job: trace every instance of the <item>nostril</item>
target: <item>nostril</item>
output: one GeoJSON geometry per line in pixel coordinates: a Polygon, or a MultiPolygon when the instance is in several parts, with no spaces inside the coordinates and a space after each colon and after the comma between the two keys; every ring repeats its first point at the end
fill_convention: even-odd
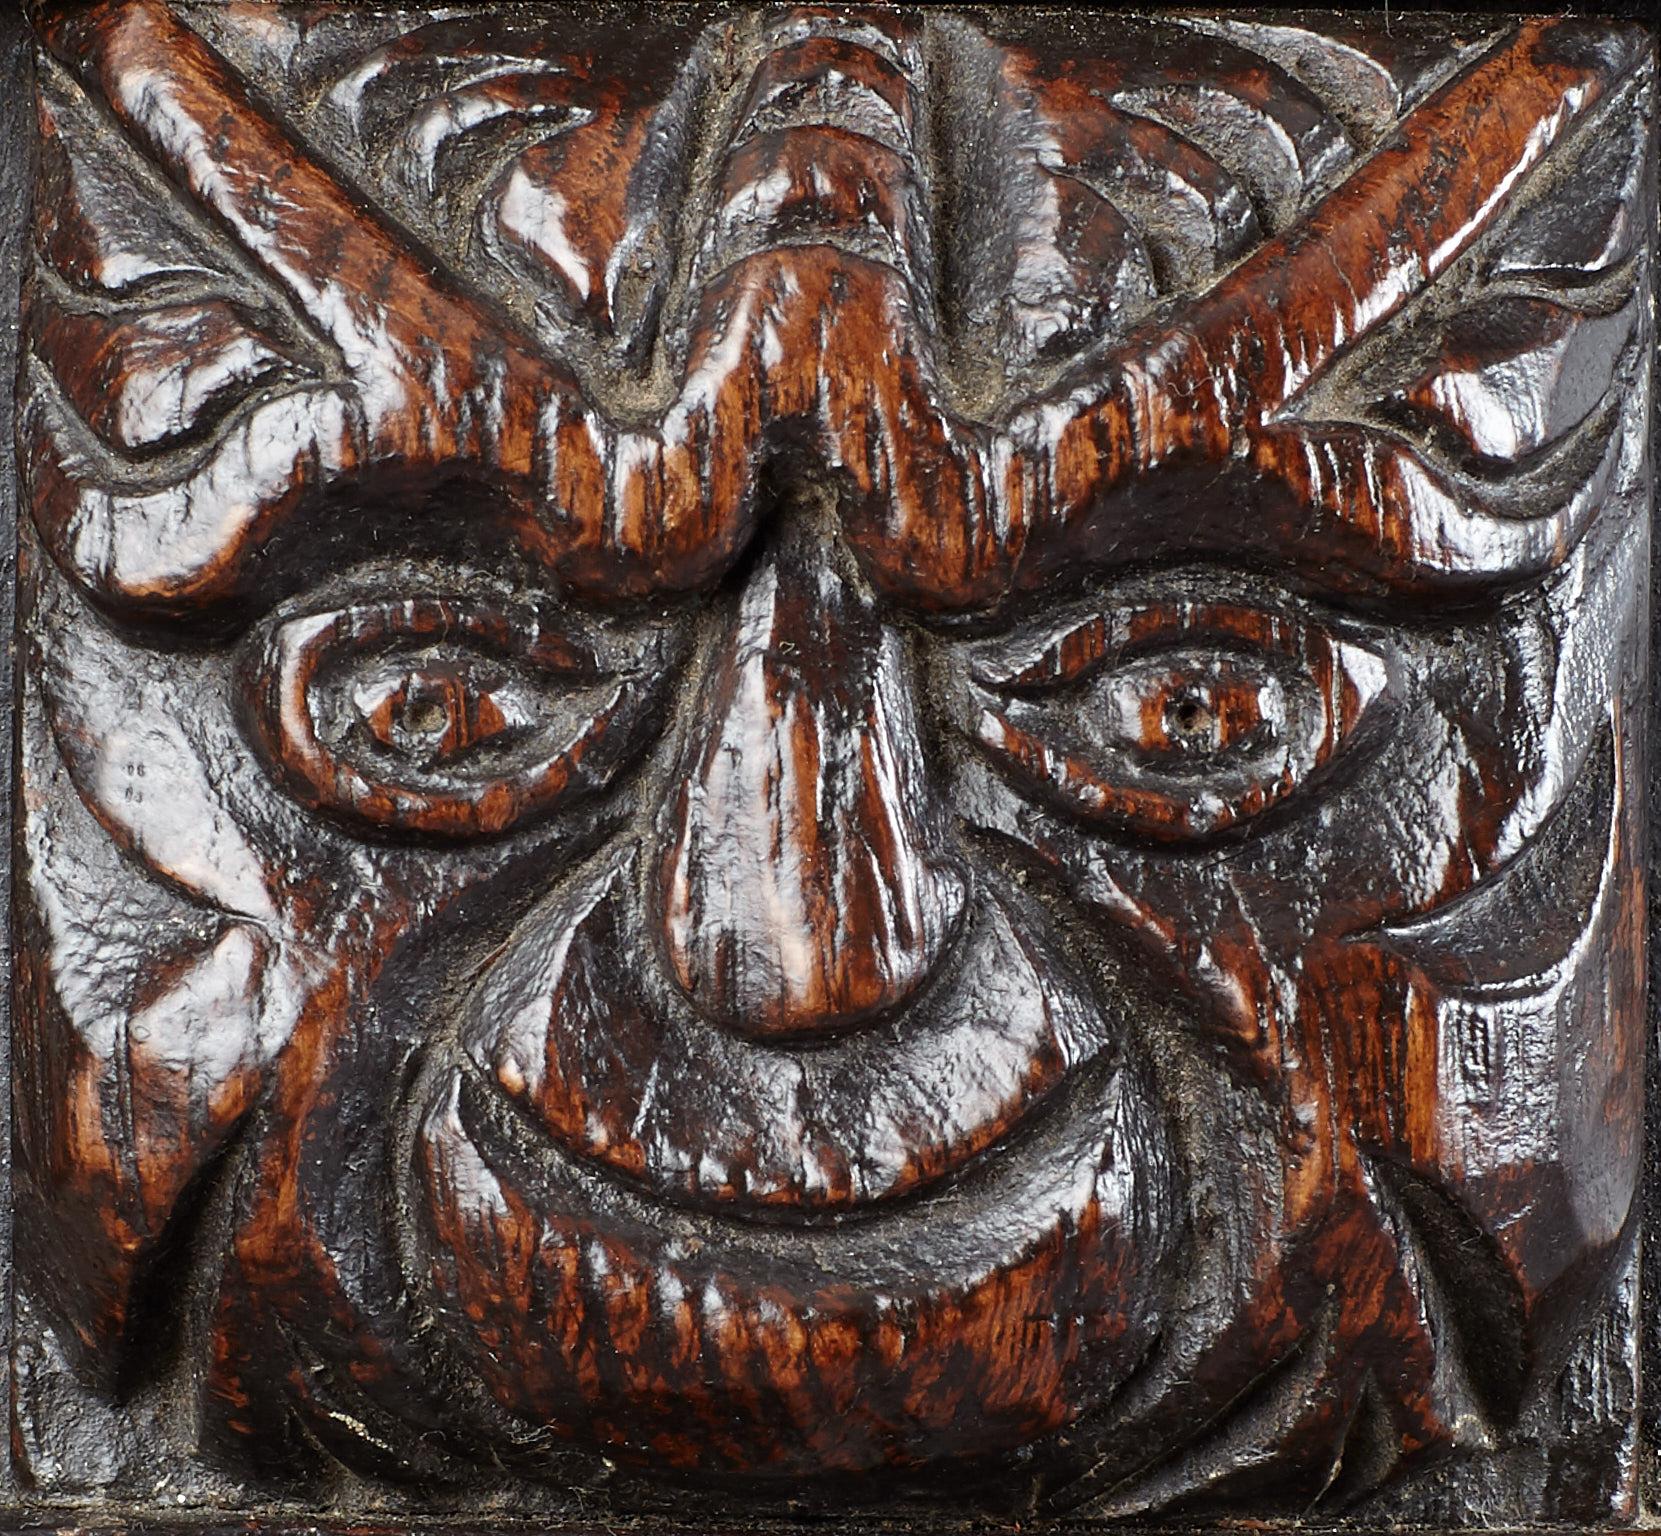
{"type": "Polygon", "coordinates": [[[964,870],[941,847],[903,646],[860,593],[828,566],[782,562],[769,555],[748,578],[735,627],[714,662],[707,706],[688,737],[678,784],[667,808],[657,882],[660,927],[670,975],[705,1017],[751,1037],[813,1036],[868,1023],[897,1009],[931,976],[954,939],[970,896],[964,870]]]}

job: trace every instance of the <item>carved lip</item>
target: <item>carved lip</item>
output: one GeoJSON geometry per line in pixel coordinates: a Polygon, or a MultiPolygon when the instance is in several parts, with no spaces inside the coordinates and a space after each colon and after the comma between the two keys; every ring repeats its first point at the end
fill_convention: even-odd
{"type": "Polygon", "coordinates": [[[1009,1134],[1110,1041],[1113,1024],[1046,935],[1046,923],[1011,894],[983,886],[948,972],[905,1012],[825,1044],[792,1047],[746,1040],[700,1018],[632,948],[632,848],[565,886],[530,915],[475,988],[466,1006],[461,1042],[469,1059],[520,1113],[567,1154],[610,1171],[672,1203],[772,1216],[834,1214],[915,1194],[958,1170],[1009,1134]]]}
{"type": "Polygon", "coordinates": [[[1161,1272],[1181,1235],[1170,1156],[1144,1074],[1108,1050],[1074,1076],[1015,1156],[992,1159],[967,1178],[892,1209],[891,1219],[805,1225],[789,1231],[662,1204],[549,1145],[470,1064],[452,1061],[426,1082],[411,1167],[418,1182],[415,1279],[462,1363],[515,1420],[514,1441],[531,1425],[534,1455],[572,1439],[598,1445],[618,1460],[652,1467],[783,1477],[864,1472],[1003,1452],[1053,1431],[1119,1389],[1144,1357],[1158,1329],[1161,1272]]]}

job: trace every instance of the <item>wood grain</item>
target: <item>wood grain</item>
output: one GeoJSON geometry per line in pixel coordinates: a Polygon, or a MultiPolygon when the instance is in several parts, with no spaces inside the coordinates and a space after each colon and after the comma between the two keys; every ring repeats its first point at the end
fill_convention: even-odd
{"type": "Polygon", "coordinates": [[[402,10],[129,2],[36,7],[38,152],[17,435],[26,501],[19,825],[14,1454],[43,1498],[136,1499],[158,1465],[196,1502],[622,1518],[654,1510],[708,1523],[876,1509],[912,1520],[1278,1516],[1598,1522],[1635,1512],[1633,1308],[1643,1104],[1652,58],[1638,29],[1560,17],[1442,25],[1069,15],[879,6],[719,6],[630,20],[605,9],[402,10]]]}

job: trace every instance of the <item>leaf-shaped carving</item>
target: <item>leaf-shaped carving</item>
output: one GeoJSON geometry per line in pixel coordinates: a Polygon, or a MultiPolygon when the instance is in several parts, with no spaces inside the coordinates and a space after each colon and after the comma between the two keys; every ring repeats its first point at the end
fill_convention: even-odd
{"type": "Polygon", "coordinates": [[[1631,251],[1630,231],[1622,232],[1641,172],[1633,153],[1633,82],[1627,82],[1562,145],[1542,174],[1515,192],[1510,213],[1484,230],[1445,287],[1447,303],[1412,303],[1391,327],[1391,347],[1350,350],[1291,407],[1282,429],[1316,452],[1333,434],[1315,418],[1383,423],[1404,429],[1413,442],[1401,449],[1424,481],[1460,498],[1484,501],[1501,517],[1504,534],[1512,537],[1544,506],[1555,506],[1554,523],[1582,530],[1611,484],[1616,439],[1613,389],[1644,319],[1612,268],[1631,251]],[[1586,205],[1583,177],[1591,179],[1595,205],[1586,205]]]}
{"type": "Polygon", "coordinates": [[[724,170],[719,205],[707,231],[700,276],[710,278],[747,256],[777,245],[781,237],[806,243],[822,238],[892,267],[904,278],[920,281],[926,293],[932,285],[931,234],[925,198],[907,156],[853,134],[815,127],[783,128],[747,136],[734,150],[724,170]]]}
{"type": "Polygon", "coordinates": [[[824,244],[891,267],[930,309],[935,285],[931,189],[920,134],[927,117],[916,80],[921,60],[921,35],[915,24],[900,16],[798,40],[789,26],[778,28],[779,44],[764,57],[747,89],[712,191],[713,211],[706,223],[694,273],[695,284],[709,284],[748,256],[784,246],[824,244]]]}
{"type": "Polygon", "coordinates": [[[223,276],[170,196],[133,176],[131,156],[97,152],[100,139],[84,102],[49,70],[38,84],[39,133],[34,245],[39,260],[73,288],[123,297],[163,284],[182,284],[199,289],[223,283],[223,276]]]}
{"type": "Polygon", "coordinates": [[[108,446],[131,455],[168,448],[209,431],[256,388],[272,386],[300,372],[291,352],[258,333],[231,304],[219,299],[113,314],[66,310],[42,298],[32,324],[36,353],[52,372],[65,399],[108,446]]]}
{"type": "Polygon", "coordinates": [[[1330,1300],[1311,1317],[1295,1341],[1268,1356],[1230,1401],[1218,1407],[1210,1419],[1187,1419],[1180,1432],[1184,1454],[1150,1461],[1134,1436],[1106,1436],[1095,1465],[1078,1478],[1056,1490],[1046,1502],[1046,1511],[1091,1520],[1130,1520],[1175,1507],[1207,1508],[1256,1491],[1259,1506],[1263,1501],[1262,1483],[1271,1479],[1284,1484],[1287,1471],[1276,1455],[1277,1449],[1299,1434],[1332,1398],[1331,1373],[1340,1308],[1330,1300]]]}
{"type": "Polygon", "coordinates": [[[192,679],[162,655],[140,651],[135,665],[112,665],[111,643],[103,629],[72,610],[43,606],[35,621],[48,643],[36,661],[48,726],[80,796],[117,845],[194,902],[265,927],[276,918],[275,875],[269,872],[226,800],[223,781],[213,764],[228,743],[206,734],[207,718],[189,702],[192,679]]]}
{"type": "Polygon", "coordinates": [[[1537,1383],[1563,1360],[1578,1307],[1607,1277],[1634,1208],[1642,1087],[1642,1063],[1622,1025],[1640,992],[1642,903],[1634,876],[1631,818],[1620,736],[1607,729],[1569,794],[1529,844],[1489,879],[1439,910],[1383,930],[1383,945],[1411,962],[1406,1051],[1431,1067],[1433,1113],[1407,1119],[1393,1146],[1378,1151],[1457,1206],[1458,1221],[1433,1211],[1430,1249],[1443,1270],[1440,1283],[1455,1311],[1475,1294],[1482,1317],[1519,1317],[1521,1338],[1469,1340],[1472,1373],[1487,1372],[1493,1411],[1515,1401],[1518,1373],[1537,1383]],[[1507,1279],[1480,1282],[1460,1266],[1490,1249],[1507,1279]],[[1481,1233],[1482,1243],[1457,1235],[1468,1226],[1481,1233]]]}
{"type": "Polygon", "coordinates": [[[1017,361],[1075,353],[1100,334],[1123,331],[1148,308],[1158,291],[1152,258],[1142,236],[1110,199],[1069,172],[1054,115],[1016,57],[997,47],[970,26],[945,22],[955,48],[955,66],[948,79],[949,98],[940,109],[952,125],[953,180],[973,215],[947,220],[944,232],[944,305],[947,320],[972,343],[984,334],[983,351],[1017,361]]]}
{"type": "MultiPolygon", "coordinates": [[[[1183,497],[1186,548],[1236,552],[1247,542],[1308,562],[1302,574],[1350,590],[1436,590],[1532,579],[1557,566],[1582,536],[1611,481],[1620,444],[1616,434],[1571,455],[1560,476],[1508,487],[1457,474],[1399,435],[1371,425],[1316,420],[1309,392],[1364,340],[1443,279],[1491,227],[1506,192],[1537,168],[1570,122],[1636,62],[1631,35],[1583,49],[1576,27],[1563,22],[1540,34],[1526,28],[1484,54],[1413,110],[1411,128],[1388,140],[1284,233],[1266,241],[1192,301],[1135,330],[1114,351],[1025,407],[973,458],[955,421],[933,439],[912,438],[911,484],[874,507],[870,562],[880,580],[917,599],[939,586],[983,600],[1012,584],[1035,589],[1073,566],[1153,553],[1171,498],[1183,497]],[[1503,114],[1478,108],[1499,93],[1511,104],[1503,114]],[[1381,223],[1403,231],[1393,242],[1376,238],[1381,223]],[[1242,472],[1219,497],[1231,461],[1242,472]],[[1568,78],[1588,63],[1603,75],[1568,78]]],[[[1067,121],[1080,134],[1104,132],[1102,115],[1081,101],[1067,121]]],[[[1116,124],[1104,148],[1121,161],[1140,141],[1116,124]]],[[[1214,226],[1243,247],[1252,243],[1243,217],[1214,226]]],[[[1073,160],[1089,178],[1089,148],[1073,160]]]]}
{"type": "MultiPolygon", "coordinates": [[[[528,280],[555,331],[575,320],[620,343],[625,355],[635,359],[650,339],[675,262],[668,243],[684,173],[697,66],[677,70],[678,49],[659,38],[626,78],[599,77],[581,44],[582,22],[563,30],[557,43],[544,30],[506,17],[482,30],[473,19],[446,19],[413,29],[363,57],[331,87],[328,98],[364,145],[391,144],[381,155],[385,174],[412,196],[424,215],[465,240],[469,222],[485,252],[500,266],[505,288],[528,280]]],[[[684,29],[666,22],[672,44],[684,29]]]]}
{"type": "Polygon", "coordinates": [[[1403,399],[1426,418],[1452,430],[1469,453],[1481,459],[1511,464],[1560,441],[1604,402],[1635,325],[1636,311],[1632,303],[1612,314],[1586,316],[1564,306],[1533,298],[1501,295],[1459,313],[1444,333],[1439,359],[1405,390],[1403,399]]]}
{"type": "Polygon", "coordinates": [[[1535,834],[1497,873],[1446,905],[1385,929],[1386,943],[1431,976],[1440,987],[1468,992],[1528,991],[1568,959],[1600,912],[1599,894],[1614,858],[1620,785],[1613,735],[1605,728],[1562,802],[1535,834]]]}
{"type": "Polygon", "coordinates": [[[1622,92],[1582,137],[1581,152],[1562,168],[1558,195],[1538,198],[1529,204],[1512,223],[1489,265],[1493,277],[1530,273],[1566,285],[1595,281],[1629,258],[1638,239],[1632,190],[1644,173],[1644,156],[1649,146],[1650,116],[1631,89],[1622,92]]]}
{"type": "Polygon", "coordinates": [[[1069,79],[1053,83],[1048,92],[1057,141],[1052,163],[1113,205],[1132,222],[1148,250],[1162,292],[1196,288],[1263,239],[1263,227],[1244,187],[1228,170],[1165,124],[1117,106],[1069,79]]]}
{"type": "Polygon", "coordinates": [[[1516,1275],[1491,1237],[1445,1189],[1408,1165],[1386,1157],[1366,1158],[1375,1198],[1395,1219],[1401,1234],[1418,1247],[1416,1267],[1432,1303],[1454,1334],[1444,1345],[1454,1354],[1479,1408],[1490,1425],[1504,1430],[1512,1426],[1520,1413],[1531,1361],[1523,1290],[1516,1275]]]}
{"type": "Polygon", "coordinates": [[[24,776],[34,807],[21,859],[20,910],[24,932],[23,997],[16,1030],[19,1223],[32,1256],[31,1285],[100,1381],[124,1380],[137,1293],[166,1243],[178,1201],[222,1148],[255,1098],[269,1052],[265,985],[273,953],[259,926],[191,908],[134,874],[92,822],[54,753],[36,707],[26,715],[24,776]]]}
{"type": "Polygon", "coordinates": [[[1331,13],[1322,16],[1319,29],[1286,21],[1270,21],[1230,15],[1181,18],[1181,25],[1225,37],[1274,61],[1318,96],[1361,147],[1370,149],[1394,127],[1397,118],[1451,73],[1493,29],[1475,18],[1399,16],[1383,31],[1364,20],[1331,13]]]}
{"type": "Polygon", "coordinates": [[[1328,185],[1353,154],[1344,130],[1327,105],[1272,60],[1220,35],[1192,43],[1179,54],[1162,45],[1157,33],[1139,27],[1106,59],[1069,61],[1043,83],[1055,94],[1052,110],[1078,117],[1081,155],[1073,169],[1132,219],[1161,268],[1164,287],[1192,286],[1290,222],[1314,189],[1328,185]],[[1203,243],[1172,229],[1173,191],[1211,226],[1203,243]],[[1161,170],[1174,177],[1161,184],[1161,170]]]}
{"type": "Polygon", "coordinates": [[[227,265],[255,267],[272,296],[310,329],[317,352],[334,358],[318,379],[249,400],[201,456],[164,456],[141,472],[95,453],[64,417],[64,393],[46,368],[30,370],[20,429],[40,528],[52,553],[93,588],[115,599],[175,602],[208,588],[235,589],[240,573],[223,559],[227,546],[258,544],[322,482],[374,462],[477,464],[483,441],[496,470],[523,474],[531,456],[536,402],[555,370],[506,338],[476,302],[458,296],[253,105],[225,65],[165,7],[142,0],[139,5],[52,16],[43,30],[62,41],[71,33],[109,72],[100,80],[87,55],[69,50],[124,119],[135,143],[114,142],[116,154],[146,153],[188,187],[199,209],[216,216],[234,237],[227,265]]]}
{"type": "Polygon", "coordinates": [[[1265,108],[1266,102],[1280,104],[1287,100],[1284,81],[1274,93],[1255,101],[1245,92],[1232,92],[1211,80],[1134,87],[1114,92],[1113,105],[1133,114],[1161,122],[1186,139],[1198,143],[1244,187],[1261,219],[1272,230],[1289,224],[1310,188],[1324,183],[1351,158],[1350,145],[1328,115],[1313,107],[1292,127],[1265,108]]]}
{"type": "Polygon", "coordinates": [[[403,128],[391,157],[391,169],[409,186],[433,197],[455,152],[470,139],[486,133],[530,129],[544,139],[556,132],[570,131],[592,120],[593,114],[573,102],[571,82],[559,67],[537,60],[516,71],[491,72],[486,78],[470,80],[428,100],[403,128]]]}
{"type": "Polygon", "coordinates": [[[1337,114],[1272,59],[1219,34],[1172,51],[1160,28],[1129,22],[1109,60],[1058,59],[1040,48],[999,46],[966,22],[948,18],[935,25],[952,49],[934,109],[941,124],[951,216],[943,220],[946,255],[945,319],[967,333],[967,344],[1004,368],[1070,356],[1103,335],[1124,335],[1160,293],[1199,285],[1264,237],[1286,226],[1315,191],[1330,185],[1353,153],[1337,114]]]}

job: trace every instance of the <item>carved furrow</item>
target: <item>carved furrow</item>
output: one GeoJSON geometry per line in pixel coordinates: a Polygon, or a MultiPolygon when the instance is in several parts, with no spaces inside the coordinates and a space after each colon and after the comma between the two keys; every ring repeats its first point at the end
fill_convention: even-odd
{"type": "Polygon", "coordinates": [[[1434,1525],[1440,1497],[1524,1524],[1631,1514],[1631,1272],[1642,1124],[1642,821],[1651,75],[1637,31],[1562,19],[1483,27],[1240,21],[808,4],[629,16],[609,7],[434,11],[40,3],[40,161],[21,378],[23,663],[14,1446],[50,1498],[247,1488],[346,1516],[436,1505],[569,1523],[668,1510],[683,1524],[764,1523],[813,1501],[909,1521],[1336,1513],[1367,1497],[1381,1520],[1434,1525]]]}

